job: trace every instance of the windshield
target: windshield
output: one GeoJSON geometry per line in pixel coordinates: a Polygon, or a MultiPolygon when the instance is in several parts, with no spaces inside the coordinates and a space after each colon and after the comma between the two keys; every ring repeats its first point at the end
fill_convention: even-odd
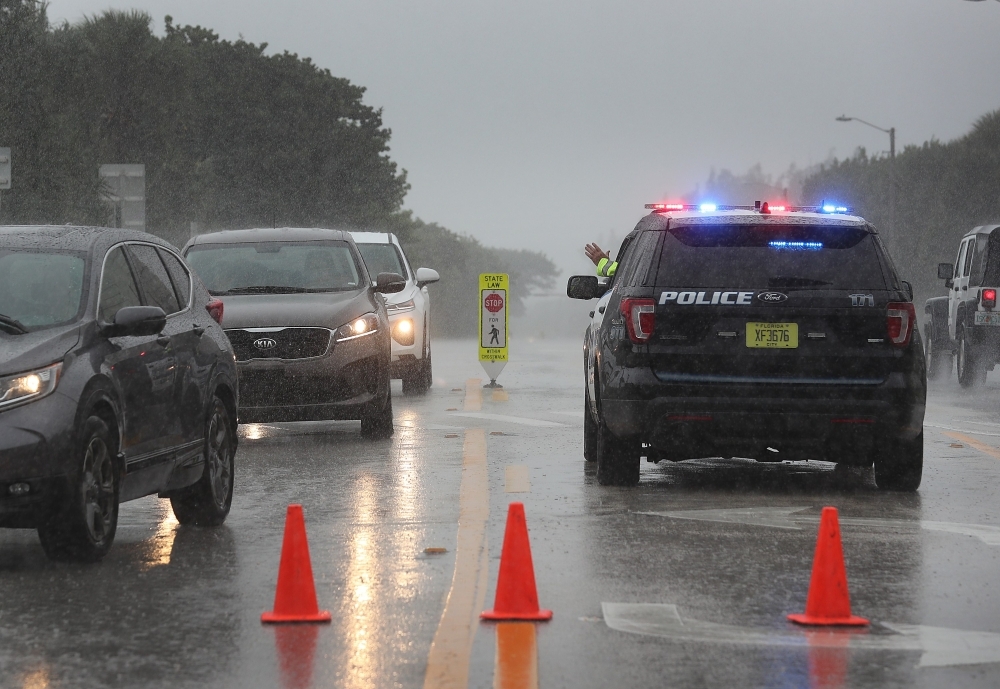
{"type": "Polygon", "coordinates": [[[357,264],[347,242],[334,241],[272,242],[194,245],[185,256],[189,264],[199,276],[212,294],[326,292],[357,290],[362,282],[357,264]]]}
{"type": "Polygon", "coordinates": [[[407,273],[400,258],[395,246],[391,244],[359,244],[358,248],[366,264],[370,276],[375,277],[382,272],[395,273],[407,278],[407,273]]]}
{"type": "Polygon", "coordinates": [[[82,254],[61,253],[5,249],[0,249],[0,315],[12,319],[27,329],[43,328],[70,322],[79,318],[83,309],[82,301],[85,267],[85,261],[82,254]]]}
{"type": "Polygon", "coordinates": [[[865,228],[848,227],[751,225],[698,225],[672,228],[664,233],[656,282],[656,286],[697,287],[735,286],[756,289],[887,289],[872,237],[865,228]]]}

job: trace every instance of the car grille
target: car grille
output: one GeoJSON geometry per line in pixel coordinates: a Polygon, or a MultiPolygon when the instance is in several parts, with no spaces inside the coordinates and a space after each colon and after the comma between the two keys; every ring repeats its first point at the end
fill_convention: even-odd
{"type": "Polygon", "coordinates": [[[285,359],[290,360],[312,358],[324,355],[330,347],[332,332],[325,328],[299,328],[293,327],[266,331],[255,331],[236,329],[226,330],[238,361],[247,361],[255,359],[285,359]]]}

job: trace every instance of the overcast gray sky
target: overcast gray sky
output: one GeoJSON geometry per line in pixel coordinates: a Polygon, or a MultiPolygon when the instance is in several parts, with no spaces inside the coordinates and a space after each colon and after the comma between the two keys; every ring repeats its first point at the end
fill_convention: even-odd
{"type": "Polygon", "coordinates": [[[419,216],[494,245],[545,250],[566,272],[587,269],[581,246],[594,236],[627,233],[644,213],[643,203],[692,189],[715,167],[741,172],[758,162],[771,173],[851,154],[858,145],[874,153],[888,148],[888,136],[859,124],[834,121],[842,112],[897,129],[897,147],[959,136],[980,116],[1000,106],[1000,3],[953,0],[727,0],[678,2],[570,0],[410,0],[50,0],[50,18],[73,21],[111,7],[149,11],[160,34],[167,14],[178,24],[201,24],[229,39],[240,37],[304,56],[368,89],[365,102],[384,109],[384,121],[393,131],[391,156],[408,171],[412,189],[405,204],[419,216]]]}

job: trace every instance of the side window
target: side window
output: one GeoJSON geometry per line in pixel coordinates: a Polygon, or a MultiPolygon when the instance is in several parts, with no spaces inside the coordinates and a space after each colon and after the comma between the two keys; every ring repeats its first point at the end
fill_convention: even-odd
{"type": "Polygon", "coordinates": [[[970,275],[970,270],[975,252],[976,246],[976,238],[974,237],[969,240],[969,243],[964,264],[963,273],[963,277],[966,277],[970,275]]]}
{"type": "Polygon", "coordinates": [[[635,249],[630,255],[626,278],[624,284],[628,286],[641,286],[650,284],[650,277],[655,278],[656,266],[652,265],[654,260],[658,255],[655,250],[660,233],[656,232],[644,232],[633,243],[635,249]]]}
{"type": "Polygon", "coordinates": [[[126,258],[123,247],[118,246],[107,256],[102,277],[100,301],[98,312],[99,320],[108,323],[113,322],[114,317],[118,310],[124,307],[141,305],[138,289],[134,280],[126,258]]]}
{"type": "Polygon", "coordinates": [[[179,298],[180,307],[183,311],[190,303],[191,281],[189,273],[187,269],[179,259],[173,253],[157,247],[157,250],[166,267],[175,290],[179,298]]]}
{"type": "Polygon", "coordinates": [[[155,248],[150,245],[129,245],[129,252],[134,259],[133,263],[147,305],[160,307],[167,315],[179,312],[180,307],[168,274],[155,248]]]}
{"type": "Polygon", "coordinates": [[[959,254],[956,261],[954,274],[956,278],[960,277],[962,274],[962,267],[963,269],[967,248],[970,241],[966,240],[960,245],[959,254]]]}
{"type": "Polygon", "coordinates": [[[976,286],[983,284],[984,274],[985,276],[987,249],[990,235],[986,234],[981,234],[976,236],[975,253],[971,265],[970,280],[970,284],[976,286]]]}
{"type": "Polygon", "coordinates": [[[635,252],[635,235],[631,234],[626,236],[613,260],[619,264],[616,270],[610,281],[613,285],[622,284],[628,284],[628,279],[634,270],[634,265],[631,260],[635,252]]]}

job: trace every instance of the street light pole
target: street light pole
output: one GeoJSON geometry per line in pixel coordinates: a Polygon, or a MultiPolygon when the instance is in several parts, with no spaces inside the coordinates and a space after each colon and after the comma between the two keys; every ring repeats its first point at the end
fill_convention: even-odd
{"type": "Polygon", "coordinates": [[[860,118],[841,115],[836,118],[836,121],[843,122],[856,121],[883,132],[889,134],[890,142],[889,190],[889,233],[895,241],[895,179],[894,170],[895,148],[895,135],[896,131],[894,127],[887,129],[879,127],[860,118]]]}

